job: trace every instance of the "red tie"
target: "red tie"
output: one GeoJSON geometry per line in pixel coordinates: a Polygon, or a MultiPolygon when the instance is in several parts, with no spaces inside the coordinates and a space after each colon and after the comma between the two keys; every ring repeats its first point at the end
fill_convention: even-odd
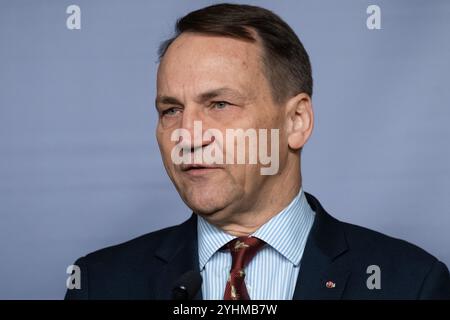
{"type": "Polygon", "coordinates": [[[229,249],[232,256],[232,264],[229,277],[227,281],[224,296],[224,300],[250,300],[244,279],[245,279],[245,273],[244,269],[261,248],[264,246],[265,242],[257,238],[244,236],[234,239],[224,246],[229,249]]]}

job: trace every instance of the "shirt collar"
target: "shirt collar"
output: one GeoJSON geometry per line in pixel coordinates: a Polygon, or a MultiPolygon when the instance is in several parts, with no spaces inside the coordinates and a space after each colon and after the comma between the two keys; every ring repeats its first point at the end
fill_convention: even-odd
{"type": "MultiPolygon", "coordinates": [[[[306,243],[309,232],[314,220],[315,213],[309,206],[303,191],[301,187],[299,194],[293,199],[289,205],[263,225],[252,235],[264,241],[293,264],[297,266],[300,262],[306,243]]],[[[198,233],[198,245],[200,270],[202,270],[211,257],[221,248],[235,237],[229,234],[209,223],[199,215],[197,227],[198,233]]]]}

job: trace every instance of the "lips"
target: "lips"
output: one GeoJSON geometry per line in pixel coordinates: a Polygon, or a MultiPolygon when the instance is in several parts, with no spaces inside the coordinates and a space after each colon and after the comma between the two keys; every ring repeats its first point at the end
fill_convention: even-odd
{"type": "Polygon", "coordinates": [[[196,164],[182,164],[180,167],[182,171],[194,171],[201,170],[216,169],[220,169],[221,167],[216,165],[212,165],[196,164]]]}
{"type": "Polygon", "coordinates": [[[192,164],[183,164],[179,167],[181,167],[182,172],[188,175],[188,176],[195,177],[203,176],[207,175],[211,173],[215,173],[217,170],[222,169],[222,167],[215,165],[192,164]]]}

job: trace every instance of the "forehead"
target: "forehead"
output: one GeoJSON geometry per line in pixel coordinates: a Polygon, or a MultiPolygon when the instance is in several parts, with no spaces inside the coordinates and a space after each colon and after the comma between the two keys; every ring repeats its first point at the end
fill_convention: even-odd
{"type": "Polygon", "coordinates": [[[158,91],[175,91],[180,89],[205,90],[215,86],[237,86],[242,87],[249,86],[254,88],[258,83],[265,80],[262,70],[262,50],[258,42],[251,42],[234,38],[193,33],[183,33],[170,45],[161,61],[158,71],[158,91]]]}

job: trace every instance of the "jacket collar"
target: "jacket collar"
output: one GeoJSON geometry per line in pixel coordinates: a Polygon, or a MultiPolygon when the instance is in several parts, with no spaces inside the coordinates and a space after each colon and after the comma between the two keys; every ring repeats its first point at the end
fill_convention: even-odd
{"type": "Polygon", "coordinates": [[[347,266],[345,253],[349,250],[342,223],[329,215],[324,209],[316,198],[310,194],[305,193],[308,202],[311,208],[315,211],[316,215],[314,223],[309,235],[302,261],[293,299],[337,299],[341,298],[347,281],[350,274],[346,267],[347,266]]]}
{"type": "MultiPolygon", "coordinates": [[[[192,270],[199,273],[198,251],[197,234],[197,216],[193,213],[190,218],[179,226],[174,227],[164,239],[154,254],[163,264],[155,284],[150,284],[154,289],[153,297],[158,300],[170,300],[172,295],[172,290],[178,279],[185,273],[192,270]]],[[[202,300],[201,291],[200,289],[193,300],[202,300]]]]}

